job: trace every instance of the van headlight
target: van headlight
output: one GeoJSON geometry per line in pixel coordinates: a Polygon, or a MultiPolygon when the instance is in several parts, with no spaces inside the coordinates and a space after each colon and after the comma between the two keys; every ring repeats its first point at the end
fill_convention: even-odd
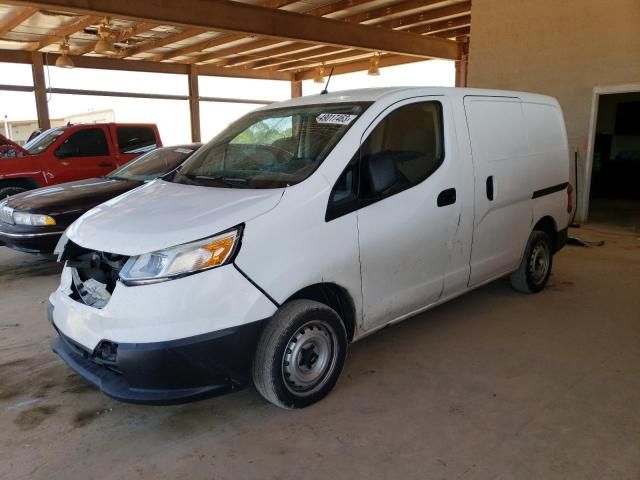
{"type": "Polygon", "coordinates": [[[120,272],[119,277],[121,281],[127,285],[140,285],[160,282],[214,268],[227,264],[234,258],[241,238],[241,226],[209,238],[129,258],[120,272]]]}

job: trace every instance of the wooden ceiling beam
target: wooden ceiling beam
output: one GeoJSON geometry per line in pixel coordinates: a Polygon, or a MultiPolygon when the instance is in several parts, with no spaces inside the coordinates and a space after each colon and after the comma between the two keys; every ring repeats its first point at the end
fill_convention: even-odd
{"type": "Polygon", "coordinates": [[[448,17],[460,16],[461,15],[470,14],[471,8],[471,1],[467,1],[440,8],[433,9],[396,18],[375,24],[375,27],[395,29],[405,29],[413,25],[418,25],[435,21],[439,21],[448,17]]]}
{"type": "MultiPolygon", "coordinates": [[[[323,47],[318,49],[291,55],[295,58],[275,58],[276,56],[251,63],[249,67],[254,68],[268,67],[271,68],[275,67],[279,70],[287,70],[292,68],[299,68],[312,65],[317,65],[337,59],[346,58],[359,55],[366,54],[366,51],[356,50],[338,51],[332,47],[323,47]]],[[[471,16],[465,16],[433,23],[420,27],[421,31],[415,33],[438,36],[442,38],[450,38],[456,35],[434,35],[442,31],[453,30],[470,25],[471,16]]]]}
{"type": "Polygon", "coordinates": [[[361,50],[346,50],[348,51],[339,52],[308,60],[299,61],[282,64],[276,67],[280,71],[293,71],[295,72],[300,70],[324,65],[328,68],[333,67],[335,62],[345,61],[349,59],[353,59],[356,57],[370,57],[374,54],[370,52],[361,50]]]}
{"type": "Polygon", "coordinates": [[[85,28],[100,21],[101,17],[89,15],[90,16],[82,16],[74,18],[50,34],[41,39],[39,43],[28,50],[39,50],[59,41],[60,41],[65,37],[73,34],[84,29],[85,28]]]}
{"type": "Polygon", "coordinates": [[[439,22],[435,22],[420,26],[411,28],[411,32],[422,34],[426,34],[437,33],[438,31],[449,30],[461,27],[468,26],[471,24],[471,15],[465,15],[465,16],[453,18],[453,19],[444,20],[439,22]]]}
{"type": "MultiPolygon", "coordinates": [[[[359,60],[354,62],[350,62],[333,66],[333,65],[327,66],[334,69],[333,75],[337,75],[367,70],[370,65],[369,58],[365,60],[359,60]]],[[[382,55],[379,60],[379,68],[399,65],[416,62],[416,58],[399,55],[382,55]]],[[[296,73],[293,77],[295,81],[313,79],[315,75],[315,68],[311,68],[311,69],[296,73]]]]}
{"type": "MultiPolygon", "coordinates": [[[[226,65],[224,58],[225,57],[241,53],[246,54],[252,51],[265,48],[265,47],[278,46],[288,41],[285,40],[277,43],[274,43],[273,39],[263,39],[215,51],[209,54],[195,57],[191,57],[188,61],[184,62],[190,64],[195,63],[206,62],[212,60],[219,60],[213,64],[219,64],[226,65]]],[[[315,44],[307,43],[306,45],[310,47],[315,44]]]]}
{"type": "Polygon", "coordinates": [[[357,6],[378,1],[376,0],[339,0],[307,10],[303,10],[302,13],[308,15],[321,17],[351,9],[357,6]]]}
{"type": "MultiPolygon", "coordinates": [[[[175,51],[161,54],[155,56],[150,59],[152,61],[162,61],[167,60],[192,53],[199,52],[222,45],[226,43],[230,43],[246,37],[246,35],[237,35],[224,33],[214,39],[196,43],[175,51]]],[[[300,0],[267,0],[260,5],[264,7],[277,9],[290,4],[295,3],[300,0]]]]}
{"type": "Polygon", "coordinates": [[[227,65],[239,66],[240,65],[246,65],[246,68],[254,68],[258,63],[271,61],[277,64],[287,60],[296,60],[298,55],[310,54],[327,48],[332,51],[336,51],[336,47],[323,47],[319,45],[300,43],[294,43],[282,47],[270,49],[253,54],[249,54],[236,57],[228,61],[227,65]],[[293,58],[286,58],[290,56],[293,58]]]}
{"type": "Polygon", "coordinates": [[[127,56],[130,56],[159,48],[188,39],[207,32],[207,30],[196,28],[188,28],[182,31],[170,34],[162,38],[151,40],[140,44],[134,49],[128,52],[127,56]]]}
{"type": "MultiPolygon", "coordinates": [[[[276,51],[270,49],[263,52],[264,58],[257,58],[256,55],[244,55],[231,61],[225,61],[215,62],[224,65],[240,65],[247,64],[254,68],[255,64],[264,66],[261,61],[269,62],[272,66],[282,62],[272,57],[285,56],[301,50],[306,47],[309,48],[307,44],[300,44],[296,43],[286,47],[282,47],[276,51]]],[[[447,7],[432,9],[420,14],[413,14],[409,18],[419,17],[421,22],[427,21],[431,21],[452,15],[468,13],[471,5],[470,0],[459,4],[455,4],[447,7]]],[[[419,2],[412,0],[395,5],[401,5],[398,10],[401,11],[415,9],[416,5],[427,6],[431,3],[419,2]]],[[[216,58],[215,52],[202,58],[200,57],[194,62],[202,62],[211,60],[216,58]]],[[[379,9],[378,14],[385,16],[394,11],[386,9],[379,9]]],[[[305,13],[318,12],[325,14],[326,10],[321,7],[305,13]]],[[[339,2],[341,8],[347,8],[347,5],[350,0],[343,0],[339,2]]],[[[359,14],[348,17],[341,20],[357,19],[359,14]]],[[[388,21],[390,22],[396,22],[400,21],[400,26],[404,17],[388,21]]],[[[336,3],[332,3],[328,5],[336,7],[336,3]]],[[[376,28],[384,24],[375,24],[376,28]]],[[[336,53],[334,49],[329,53],[336,53]]],[[[296,60],[294,57],[287,60],[296,60]]]]}
{"type": "MultiPolygon", "coordinates": [[[[206,41],[197,43],[176,51],[164,53],[151,58],[152,61],[162,61],[202,51],[229,43],[236,41],[241,38],[246,38],[246,35],[233,35],[228,34],[215,38],[227,41],[212,43],[206,41]]],[[[372,2],[376,0],[339,0],[341,1],[331,3],[314,8],[310,10],[304,10],[302,13],[315,16],[324,16],[359,5],[372,2]]],[[[294,3],[300,0],[273,0],[270,2],[264,2],[263,6],[271,8],[280,8],[289,4],[294,3]]],[[[274,47],[280,44],[276,41],[274,47]]],[[[192,64],[198,62],[188,62],[192,64]]]]}
{"type": "Polygon", "coordinates": [[[4,22],[0,24],[0,37],[3,37],[21,24],[29,18],[39,10],[34,7],[27,6],[17,9],[15,13],[7,18],[4,22]]]}
{"type": "Polygon", "coordinates": [[[138,20],[166,25],[174,25],[263,36],[286,40],[308,42],[385,52],[395,53],[423,58],[457,59],[460,55],[460,48],[456,42],[432,37],[421,38],[413,34],[355,24],[276,9],[262,7],[226,0],[216,0],[215,5],[215,15],[211,14],[212,3],[208,0],[183,0],[179,3],[162,0],[147,0],[143,2],[133,2],[129,0],[37,0],[33,2],[18,1],[42,8],[76,11],[88,14],[138,20]]]}
{"type": "Polygon", "coordinates": [[[342,21],[353,23],[358,23],[379,22],[391,16],[401,14],[408,11],[425,10],[432,5],[440,3],[444,0],[406,0],[401,2],[395,3],[381,7],[361,12],[341,18],[342,21]]]}
{"type": "MultiPolygon", "coordinates": [[[[115,39],[116,42],[121,42],[129,38],[131,38],[143,32],[150,30],[159,26],[158,24],[145,22],[142,22],[137,24],[133,27],[125,29],[118,33],[115,39]]],[[[98,41],[96,40],[83,47],[72,50],[74,55],[82,55],[94,51],[98,41]]]]}
{"type": "MultiPolygon", "coordinates": [[[[184,64],[172,63],[163,63],[153,62],[89,56],[78,56],[70,55],[76,67],[82,68],[159,73],[188,74],[190,66],[184,64]]],[[[206,76],[216,76],[240,78],[248,78],[291,81],[292,75],[288,73],[267,70],[257,71],[235,68],[222,68],[206,65],[198,68],[198,74],[206,76]]],[[[32,60],[32,52],[15,50],[0,50],[0,62],[31,64],[32,60]]],[[[46,57],[48,64],[53,66],[60,55],[50,52],[46,57]]]]}
{"type": "Polygon", "coordinates": [[[462,28],[457,28],[450,30],[441,31],[434,34],[434,36],[437,36],[441,38],[451,38],[462,37],[470,35],[471,31],[471,27],[460,27],[462,28]]]}
{"type": "Polygon", "coordinates": [[[219,36],[189,45],[179,49],[156,55],[150,58],[150,61],[163,61],[197,52],[198,52],[219,46],[246,38],[246,35],[240,34],[233,34],[222,33],[219,36]]]}

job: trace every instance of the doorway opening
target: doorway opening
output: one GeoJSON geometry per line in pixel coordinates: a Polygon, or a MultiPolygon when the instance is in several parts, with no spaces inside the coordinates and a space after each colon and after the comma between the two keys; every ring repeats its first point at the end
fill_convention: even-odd
{"type": "Polygon", "coordinates": [[[621,93],[602,93],[596,96],[597,106],[592,142],[593,147],[590,186],[589,220],[598,223],[611,223],[636,230],[640,230],[640,90],[621,93]]]}

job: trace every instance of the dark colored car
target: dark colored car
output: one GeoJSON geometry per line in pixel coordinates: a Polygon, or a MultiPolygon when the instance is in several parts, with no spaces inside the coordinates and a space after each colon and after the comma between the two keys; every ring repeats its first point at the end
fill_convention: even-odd
{"type": "Polygon", "coordinates": [[[13,146],[4,154],[0,158],[0,199],[28,190],[105,175],[137,157],[162,145],[156,124],[138,124],[104,123],[102,124],[89,124],[69,125],[48,129],[29,141],[22,147],[13,146]]]}
{"type": "Polygon", "coordinates": [[[52,254],[60,237],[69,225],[88,210],[104,202],[174,170],[202,144],[186,144],[177,146],[160,148],[145,154],[103,177],[71,182],[20,193],[0,202],[0,244],[21,251],[31,253],[52,254]]]}

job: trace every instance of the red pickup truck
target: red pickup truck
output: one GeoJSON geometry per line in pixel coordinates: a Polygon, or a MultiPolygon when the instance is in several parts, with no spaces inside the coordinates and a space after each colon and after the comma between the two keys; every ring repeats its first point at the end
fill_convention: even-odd
{"type": "Polygon", "coordinates": [[[0,201],[6,197],[23,191],[71,181],[103,176],[141,154],[162,145],[157,127],[152,124],[131,124],[109,123],[107,124],[92,124],[70,125],[48,129],[25,144],[18,155],[0,156],[0,201]]]}

